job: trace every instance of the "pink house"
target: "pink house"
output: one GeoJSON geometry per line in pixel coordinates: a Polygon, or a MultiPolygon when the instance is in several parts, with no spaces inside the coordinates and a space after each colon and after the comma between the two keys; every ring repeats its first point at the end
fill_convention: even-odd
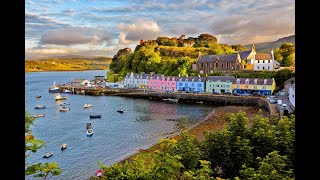
{"type": "Polygon", "coordinates": [[[176,91],[176,83],[177,77],[173,76],[165,76],[161,74],[156,74],[152,75],[148,83],[149,88],[153,90],[171,91],[176,91]]]}

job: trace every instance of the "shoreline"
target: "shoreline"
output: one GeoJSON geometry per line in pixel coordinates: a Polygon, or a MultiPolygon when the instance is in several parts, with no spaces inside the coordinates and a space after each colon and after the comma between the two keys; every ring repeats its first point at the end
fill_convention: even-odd
{"type": "MultiPolygon", "coordinates": [[[[225,124],[225,117],[227,113],[236,113],[240,111],[241,110],[245,112],[248,119],[249,123],[251,123],[252,119],[258,112],[260,108],[253,106],[245,106],[229,105],[227,106],[220,106],[216,108],[213,109],[211,113],[210,113],[202,120],[187,128],[185,131],[187,131],[190,136],[192,136],[201,141],[205,138],[203,133],[206,131],[212,132],[217,131],[223,129],[223,128],[225,124]]],[[[130,155],[125,157],[117,163],[125,163],[126,161],[130,162],[135,157],[141,154],[147,153],[145,154],[151,153],[160,148],[158,140],[156,143],[150,145],[149,148],[145,149],[140,149],[130,155]]],[[[180,131],[179,131],[162,138],[161,139],[169,138],[172,138],[178,140],[180,139],[180,131]]],[[[262,109],[262,115],[265,117],[269,117],[268,112],[262,109]]]]}
{"type": "Polygon", "coordinates": [[[25,71],[25,73],[32,72],[69,72],[84,71],[88,71],[103,70],[110,70],[108,69],[89,69],[85,70],[45,70],[31,71],[25,71]]]}

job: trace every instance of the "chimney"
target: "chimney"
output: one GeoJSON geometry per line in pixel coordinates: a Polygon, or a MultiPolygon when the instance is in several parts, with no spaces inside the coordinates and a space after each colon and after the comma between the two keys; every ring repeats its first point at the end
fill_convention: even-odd
{"type": "Polygon", "coordinates": [[[272,48],[271,52],[272,56],[272,60],[274,60],[274,53],[272,48]]]}

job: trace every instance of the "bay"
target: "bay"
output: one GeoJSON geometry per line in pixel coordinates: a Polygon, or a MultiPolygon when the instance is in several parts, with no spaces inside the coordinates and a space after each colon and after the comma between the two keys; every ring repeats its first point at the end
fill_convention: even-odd
{"type": "MultiPolygon", "coordinates": [[[[33,72],[25,74],[25,104],[26,112],[32,115],[37,114],[44,113],[45,117],[37,118],[31,128],[32,132],[36,139],[40,139],[46,142],[46,147],[39,149],[36,153],[32,153],[26,160],[27,163],[33,164],[41,162],[57,162],[62,171],[61,175],[52,177],[49,179],[87,179],[92,176],[99,167],[96,161],[100,161],[105,165],[110,165],[117,162],[131,155],[140,149],[149,147],[161,139],[173,133],[177,132],[175,121],[168,121],[168,119],[188,118],[191,124],[197,123],[205,118],[213,109],[212,107],[199,104],[195,105],[175,103],[170,103],[151,100],[109,96],[90,96],[67,94],[61,94],[68,97],[62,102],[69,102],[70,111],[64,112],[59,111],[59,102],[56,102],[54,98],[55,94],[47,92],[53,83],[62,84],[73,79],[86,79],[91,80],[95,76],[100,75],[105,76],[108,71],[102,70],[97,70],[93,71],[61,72],[33,72]],[[92,137],[86,137],[86,122],[92,122],[94,133],[92,137]],[[41,158],[44,154],[51,151],[53,152],[53,156],[47,159],[41,158]],[[101,119],[90,119],[88,115],[101,114],[101,119]],[[59,147],[64,143],[68,144],[68,148],[62,152],[59,147]],[[84,109],[83,105],[87,103],[92,104],[93,108],[84,109]],[[37,105],[45,105],[47,109],[33,109],[37,105]],[[116,112],[120,107],[124,110],[123,114],[116,112]],[[37,95],[41,95],[41,98],[36,98],[37,95]]],[[[31,176],[27,176],[26,179],[36,179],[31,176]]]]}

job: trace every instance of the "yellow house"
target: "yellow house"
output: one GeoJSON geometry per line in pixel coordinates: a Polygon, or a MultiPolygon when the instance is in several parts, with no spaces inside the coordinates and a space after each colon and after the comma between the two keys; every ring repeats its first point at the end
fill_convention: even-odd
{"type": "Polygon", "coordinates": [[[273,92],[276,86],[274,78],[271,79],[271,78],[266,79],[262,78],[235,78],[233,82],[232,89],[233,93],[246,94],[251,94],[255,92],[264,95],[269,95],[273,94],[273,92]]]}

